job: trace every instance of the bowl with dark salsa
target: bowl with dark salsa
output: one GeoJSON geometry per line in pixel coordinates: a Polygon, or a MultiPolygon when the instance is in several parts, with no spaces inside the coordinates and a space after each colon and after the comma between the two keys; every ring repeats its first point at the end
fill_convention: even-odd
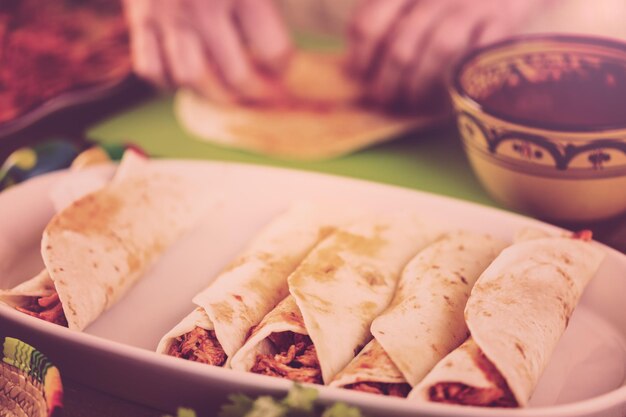
{"type": "Polygon", "coordinates": [[[451,95],[463,144],[473,169],[483,185],[494,198],[509,207],[544,219],[571,222],[597,220],[613,217],[626,211],[626,152],[626,43],[613,39],[576,35],[526,35],[501,41],[471,52],[455,68],[451,88],[451,95]]]}

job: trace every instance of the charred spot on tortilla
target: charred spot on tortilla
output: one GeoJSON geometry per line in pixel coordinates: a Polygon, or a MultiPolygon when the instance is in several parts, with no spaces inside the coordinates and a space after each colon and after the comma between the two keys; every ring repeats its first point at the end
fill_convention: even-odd
{"type": "Polygon", "coordinates": [[[524,348],[519,342],[516,342],[515,345],[516,348],[524,359],[526,358],[526,356],[524,348]]]}
{"type": "Polygon", "coordinates": [[[225,301],[220,302],[211,304],[212,309],[215,311],[216,316],[219,316],[221,320],[230,323],[233,321],[233,316],[234,312],[233,308],[229,303],[225,301]]]}
{"type": "Polygon", "coordinates": [[[365,270],[359,268],[357,272],[361,275],[369,286],[380,286],[385,285],[385,278],[379,271],[365,270]]]}
{"type": "Polygon", "coordinates": [[[318,233],[318,240],[322,240],[329,236],[337,230],[336,227],[330,226],[325,226],[321,228],[320,229],[318,233]]]}
{"type": "Polygon", "coordinates": [[[95,195],[88,195],[81,199],[73,203],[65,209],[67,216],[56,216],[52,221],[48,227],[48,234],[56,228],[66,231],[71,231],[78,234],[87,235],[101,234],[110,232],[109,227],[110,227],[111,219],[115,217],[124,204],[120,198],[110,193],[103,192],[99,195],[97,201],[95,195]],[[92,208],[89,210],[83,210],[81,205],[87,205],[92,208]]]}
{"type": "Polygon", "coordinates": [[[258,354],[254,364],[250,371],[254,373],[284,378],[297,382],[308,383],[323,384],[322,379],[321,370],[315,347],[309,336],[288,331],[284,332],[271,333],[268,338],[277,353],[273,355],[269,354],[258,354]]]}
{"type": "Polygon", "coordinates": [[[375,257],[380,249],[386,244],[386,241],[379,236],[382,231],[379,225],[375,231],[375,235],[371,237],[361,236],[363,235],[354,234],[344,230],[339,230],[336,232],[337,240],[337,244],[340,248],[340,250],[345,250],[360,255],[368,257],[375,257]]]}
{"type": "Polygon", "coordinates": [[[344,387],[348,389],[375,394],[397,397],[406,398],[411,390],[411,386],[407,383],[391,383],[375,382],[364,381],[351,384],[349,384],[344,387]]]}
{"type": "Polygon", "coordinates": [[[333,281],[336,277],[336,273],[345,263],[344,259],[337,253],[337,249],[334,247],[325,247],[317,249],[315,262],[305,262],[299,265],[292,279],[295,284],[301,280],[311,280],[317,282],[328,282],[333,281]]]}
{"type": "Polygon", "coordinates": [[[360,310],[367,314],[374,312],[378,309],[378,305],[374,302],[370,301],[364,301],[366,302],[362,302],[359,306],[360,310]]]}
{"type": "Polygon", "coordinates": [[[217,338],[214,331],[204,329],[200,327],[196,326],[193,330],[182,335],[176,338],[170,346],[166,353],[171,356],[177,357],[196,362],[203,363],[215,366],[223,366],[227,360],[227,356],[217,338]]]}

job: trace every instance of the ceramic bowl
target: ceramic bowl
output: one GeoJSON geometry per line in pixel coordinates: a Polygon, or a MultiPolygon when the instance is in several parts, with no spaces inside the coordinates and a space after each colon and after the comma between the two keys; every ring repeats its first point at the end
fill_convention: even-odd
{"type": "MultiPolygon", "coordinates": [[[[552,83],[553,88],[562,80],[568,80],[566,106],[590,98],[585,94],[584,80],[592,76],[603,82],[602,88],[626,88],[626,42],[586,36],[533,35],[507,39],[471,52],[455,68],[451,90],[451,95],[464,148],[475,173],[491,196],[510,208],[549,220],[581,222],[610,218],[626,211],[626,117],[621,119],[620,113],[609,122],[599,112],[597,121],[588,120],[602,105],[603,96],[596,94],[592,101],[580,102],[583,111],[576,115],[541,110],[551,99],[551,90],[534,96],[523,113],[518,114],[503,101],[495,104],[487,98],[502,88],[533,88],[539,83],[552,83]],[[579,89],[577,79],[582,80],[579,89]]],[[[613,95],[610,109],[626,109],[626,95],[613,95]]]]}

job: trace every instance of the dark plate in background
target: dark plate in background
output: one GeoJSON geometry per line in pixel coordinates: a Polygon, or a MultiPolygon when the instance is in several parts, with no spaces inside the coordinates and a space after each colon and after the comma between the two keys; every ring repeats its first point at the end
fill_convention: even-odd
{"type": "Polygon", "coordinates": [[[55,138],[65,139],[75,143],[87,145],[84,132],[90,125],[111,115],[119,112],[151,96],[154,91],[150,86],[130,73],[122,79],[61,93],[45,101],[30,111],[8,122],[0,124],[0,160],[6,158],[11,152],[20,147],[32,145],[46,139],[55,138]]]}

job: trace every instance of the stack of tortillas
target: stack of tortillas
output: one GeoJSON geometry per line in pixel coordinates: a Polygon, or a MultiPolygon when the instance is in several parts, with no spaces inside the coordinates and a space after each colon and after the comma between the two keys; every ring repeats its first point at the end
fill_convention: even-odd
{"type": "Polygon", "coordinates": [[[373,144],[393,139],[411,130],[431,125],[441,119],[441,115],[392,115],[363,104],[363,87],[345,71],[342,55],[325,53],[298,52],[292,59],[283,81],[293,100],[289,105],[273,106],[254,106],[239,104],[213,103],[187,90],[179,91],[175,101],[175,113],[182,126],[200,140],[283,158],[305,160],[326,159],[342,155],[373,144]]]}

